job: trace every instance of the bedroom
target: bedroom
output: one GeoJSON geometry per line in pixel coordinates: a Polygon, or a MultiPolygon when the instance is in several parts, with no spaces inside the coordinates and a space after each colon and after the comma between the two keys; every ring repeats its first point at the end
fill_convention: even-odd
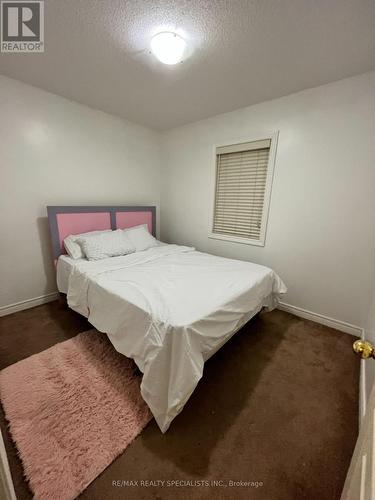
{"type": "MultiPolygon", "coordinates": [[[[204,498],[315,499],[358,498],[357,491],[371,499],[372,492],[358,482],[358,474],[371,482],[372,470],[357,465],[375,398],[371,398],[375,361],[354,356],[352,344],[359,337],[375,342],[375,141],[374,3],[369,1],[203,1],[54,1],[37,2],[43,44],[12,54],[12,39],[0,47],[0,158],[1,192],[0,383],[2,447],[1,472],[5,498],[142,498],[204,498]],[[67,257],[64,238],[93,231],[107,232],[78,238],[78,252],[102,252],[102,256],[67,257]],[[176,58],[177,64],[164,64],[160,47],[176,58]],[[127,392],[118,387],[123,383],[132,384],[127,392]],[[166,41],[156,35],[174,33],[166,41]]],[[[0,19],[17,16],[32,32],[29,15],[15,4],[0,19]]]]}

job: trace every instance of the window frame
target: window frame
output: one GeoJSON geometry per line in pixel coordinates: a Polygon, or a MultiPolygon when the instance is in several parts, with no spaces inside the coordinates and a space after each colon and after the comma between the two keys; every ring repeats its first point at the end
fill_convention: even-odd
{"type": "Polygon", "coordinates": [[[268,222],[271,197],[274,173],[275,166],[277,145],[278,141],[279,131],[270,133],[266,133],[258,136],[254,136],[227,141],[213,145],[213,163],[211,181],[211,196],[208,237],[214,239],[244,244],[265,247],[267,226],[268,222]],[[221,147],[230,146],[257,141],[266,140],[268,138],[271,142],[267,167],[267,174],[262,217],[261,224],[260,240],[216,233],[213,232],[213,227],[215,208],[216,187],[217,179],[217,149],[221,147]]]}

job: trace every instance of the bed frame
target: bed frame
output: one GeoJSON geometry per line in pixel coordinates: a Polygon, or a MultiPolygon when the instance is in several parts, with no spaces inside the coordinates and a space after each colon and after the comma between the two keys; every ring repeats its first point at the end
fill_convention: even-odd
{"type": "Polygon", "coordinates": [[[156,237],[156,206],[47,206],[47,210],[52,242],[53,256],[56,263],[59,256],[66,253],[63,242],[66,237],[71,234],[78,234],[90,231],[112,229],[123,229],[143,224],[147,224],[150,232],[156,237]]]}

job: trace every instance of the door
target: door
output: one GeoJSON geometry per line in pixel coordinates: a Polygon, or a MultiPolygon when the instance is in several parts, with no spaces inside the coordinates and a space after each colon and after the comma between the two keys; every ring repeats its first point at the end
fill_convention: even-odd
{"type": "Polygon", "coordinates": [[[5,500],[16,500],[16,497],[14,489],[10,471],[6,453],[2,435],[0,430],[0,499],[5,500]]]}
{"type": "MultiPolygon", "coordinates": [[[[375,387],[374,385],[371,394],[367,404],[366,413],[363,419],[356,445],[342,493],[341,500],[375,500],[375,458],[374,454],[375,442],[375,427],[374,423],[375,415],[375,387]]],[[[375,363],[375,361],[370,359],[367,363],[375,363]]]]}
{"type": "Polygon", "coordinates": [[[375,298],[370,308],[364,329],[363,336],[370,342],[362,341],[358,341],[354,343],[353,348],[362,358],[361,362],[360,399],[360,431],[343,490],[341,500],[375,500],[375,358],[374,360],[375,352],[372,346],[375,345],[375,298]]]}

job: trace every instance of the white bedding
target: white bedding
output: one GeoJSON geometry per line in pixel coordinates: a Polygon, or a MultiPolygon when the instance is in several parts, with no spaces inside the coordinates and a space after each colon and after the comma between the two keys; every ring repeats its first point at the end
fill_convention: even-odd
{"type": "MultiPolygon", "coordinates": [[[[123,354],[134,359],[143,374],[141,393],[151,410],[161,430],[165,433],[173,419],[181,410],[195,388],[202,375],[204,362],[222,346],[235,332],[264,306],[271,309],[276,305],[278,295],[286,291],[285,286],[275,272],[268,268],[247,262],[222,258],[198,252],[192,248],[174,245],[167,245],[128,255],[92,262],[81,260],[69,262],[68,303],[71,308],[87,317],[98,330],[106,333],[116,349],[123,354]]],[[[67,257],[60,257],[58,263],[58,277],[62,268],[67,269],[67,257]]]]}
{"type": "Polygon", "coordinates": [[[61,255],[58,260],[57,267],[57,286],[59,291],[66,294],[68,293],[69,281],[69,277],[71,272],[75,265],[76,265],[80,262],[87,262],[87,259],[74,259],[67,255],[61,255]]]}

